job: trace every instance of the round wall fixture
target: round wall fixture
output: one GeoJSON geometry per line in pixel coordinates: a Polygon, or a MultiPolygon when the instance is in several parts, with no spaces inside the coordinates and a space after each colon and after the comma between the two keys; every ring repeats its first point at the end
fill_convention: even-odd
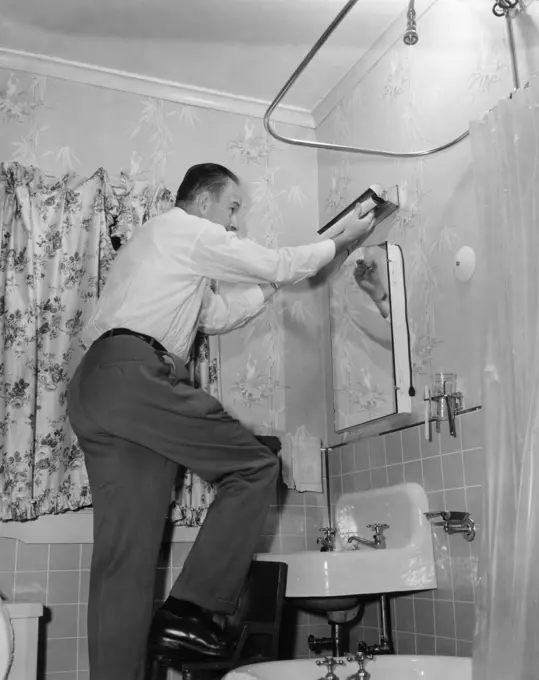
{"type": "Polygon", "coordinates": [[[457,279],[462,282],[466,282],[470,280],[474,272],[476,264],[476,258],[474,250],[468,246],[464,246],[456,253],[454,265],[455,269],[455,275],[457,279]]]}

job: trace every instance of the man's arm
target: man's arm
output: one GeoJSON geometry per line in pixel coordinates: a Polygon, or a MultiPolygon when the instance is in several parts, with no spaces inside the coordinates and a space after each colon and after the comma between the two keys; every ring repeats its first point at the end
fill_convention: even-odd
{"type": "Polygon", "coordinates": [[[237,285],[232,289],[224,287],[221,293],[216,295],[209,287],[204,295],[201,313],[199,320],[199,329],[209,335],[214,335],[228,332],[241,327],[247,322],[259,314],[267,300],[274,294],[276,289],[269,285],[237,285]]]}
{"type": "Polygon", "coordinates": [[[222,227],[206,220],[201,220],[199,235],[192,247],[190,255],[192,273],[221,281],[239,283],[276,284],[280,285],[297,282],[312,276],[329,263],[335,256],[358,245],[368,237],[372,231],[372,214],[359,219],[354,213],[343,225],[342,231],[330,239],[307,245],[281,248],[275,250],[266,248],[248,239],[239,239],[233,232],[228,232],[222,227]]]}

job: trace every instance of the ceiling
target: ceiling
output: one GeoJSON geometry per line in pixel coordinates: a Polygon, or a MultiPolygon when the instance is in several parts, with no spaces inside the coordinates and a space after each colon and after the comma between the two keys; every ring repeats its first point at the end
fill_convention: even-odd
{"type": "MultiPolygon", "coordinates": [[[[0,0],[0,44],[4,47],[110,68],[238,95],[271,101],[317,39],[345,4],[345,0],[0,0]]],[[[374,43],[397,17],[402,17],[403,29],[407,0],[360,0],[288,95],[284,103],[312,110],[374,43]]]]}

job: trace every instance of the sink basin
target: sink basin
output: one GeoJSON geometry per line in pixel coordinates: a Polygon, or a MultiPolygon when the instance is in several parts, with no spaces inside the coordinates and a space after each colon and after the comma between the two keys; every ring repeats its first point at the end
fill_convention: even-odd
{"type": "MultiPolygon", "coordinates": [[[[395,655],[393,656],[379,656],[371,661],[367,661],[366,668],[373,680],[472,680],[472,662],[470,658],[441,656],[421,656],[395,655]]],[[[227,674],[223,680],[318,680],[325,671],[326,667],[317,666],[314,659],[296,660],[271,662],[241,667],[227,674]]],[[[358,671],[358,662],[349,662],[345,659],[340,659],[344,663],[334,668],[335,677],[339,680],[347,678],[358,671]]]]}
{"type": "Polygon", "coordinates": [[[358,596],[404,591],[427,590],[437,588],[431,526],[423,514],[429,510],[427,494],[419,484],[408,483],[390,487],[341,495],[335,511],[337,534],[335,552],[305,551],[287,554],[270,553],[256,555],[258,560],[287,562],[288,572],[286,596],[309,609],[315,608],[319,611],[333,611],[351,609],[359,602],[358,596]],[[358,549],[346,542],[349,536],[356,535],[371,539],[372,533],[367,524],[386,523],[386,549],[374,549],[362,546],[358,549]]]}

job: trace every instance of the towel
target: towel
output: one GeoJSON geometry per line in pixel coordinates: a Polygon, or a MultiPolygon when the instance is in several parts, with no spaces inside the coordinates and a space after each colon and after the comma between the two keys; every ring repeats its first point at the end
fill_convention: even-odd
{"type": "Polygon", "coordinates": [[[299,426],[294,434],[288,433],[283,436],[281,454],[283,480],[288,488],[303,492],[310,491],[323,494],[322,471],[322,444],[320,438],[310,434],[305,426],[299,426]]]}

